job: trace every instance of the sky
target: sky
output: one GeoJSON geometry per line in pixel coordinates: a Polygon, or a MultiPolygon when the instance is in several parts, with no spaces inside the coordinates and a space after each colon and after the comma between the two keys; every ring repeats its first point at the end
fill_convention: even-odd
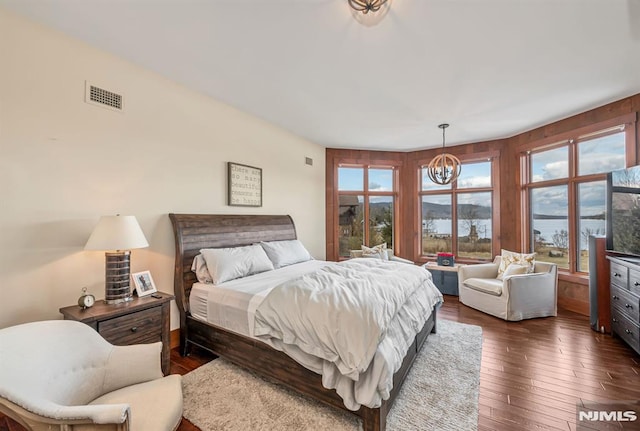
{"type": "MultiPolygon", "coordinates": [[[[624,131],[613,135],[578,143],[578,175],[585,175],[589,174],[607,172],[625,167],[625,146],[624,131]]],[[[556,148],[558,149],[532,153],[532,182],[537,182],[568,177],[568,147],[556,148]]]]}
{"type": "MultiPolygon", "coordinates": [[[[487,162],[464,164],[461,174],[458,180],[458,187],[491,187],[491,175],[490,162],[487,162]]],[[[363,190],[364,176],[362,168],[347,168],[341,167],[339,170],[339,190],[344,191],[359,191],[363,190]]],[[[369,191],[392,191],[393,179],[393,170],[389,169],[369,169],[369,191]]],[[[423,190],[443,190],[450,189],[450,186],[440,186],[430,181],[425,173],[422,180],[423,190]]]]}
{"type": "MultiPolygon", "coordinates": [[[[607,172],[625,167],[625,146],[624,131],[615,134],[578,143],[578,175],[584,175],[607,172]]],[[[555,149],[542,152],[533,153],[531,166],[533,183],[555,179],[568,178],[568,146],[555,149]]],[[[552,186],[532,190],[532,209],[535,214],[556,215],[567,215],[568,186],[552,186]]],[[[606,185],[604,180],[595,182],[581,183],[578,187],[578,208],[581,216],[601,214],[605,211],[606,185]]]]}
{"type": "MultiPolygon", "coordinates": [[[[344,191],[360,191],[364,190],[364,168],[350,168],[340,167],[338,172],[339,178],[339,190],[344,191]]],[[[369,177],[369,191],[378,191],[382,192],[386,191],[393,192],[393,169],[375,169],[371,168],[368,173],[369,177]]]]}
{"type": "MultiPolygon", "coordinates": [[[[611,135],[583,141],[578,143],[578,175],[587,175],[625,168],[625,133],[622,131],[611,135]]],[[[531,174],[533,183],[556,179],[567,178],[569,152],[567,146],[545,151],[536,152],[531,155],[531,174]]],[[[557,215],[567,215],[568,191],[567,186],[540,187],[533,191],[533,210],[534,214],[557,215]]],[[[605,209],[605,181],[595,181],[578,185],[578,206],[581,216],[602,214],[605,209]]],[[[458,188],[491,187],[491,161],[463,164],[461,173],[458,179],[458,188]]],[[[364,187],[364,170],[360,168],[339,168],[339,190],[362,191],[364,187]]],[[[393,191],[393,169],[369,169],[369,191],[393,191]]],[[[459,196],[459,202],[487,205],[487,193],[466,193],[459,196]]],[[[422,183],[422,191],[450,190],[450,185],[444,186],[433,184],[423,168],[422,183]]]]}

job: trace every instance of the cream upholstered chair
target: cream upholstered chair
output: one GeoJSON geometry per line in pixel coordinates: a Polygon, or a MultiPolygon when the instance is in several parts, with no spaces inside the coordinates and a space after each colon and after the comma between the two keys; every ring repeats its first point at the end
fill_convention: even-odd
{"type": "Polygon", "coordinates": [[[555,264],[535,261],[534,272],[527,274],[505,275],[502,280],[497,278],[501,257],[497,256],[493,263],[461,266],[458,270],[459,299],[463,304],[497,317],[510,321],[517,321],[525,319],[557,315],[557,268],[555,264]]]}
{"type": "Polygon", "coordinates": [[[162,376],[160,360],[161,343],[126,346],[113,346],[87,325],[74,321],[55,320],[29,323],[0,329],[0,410],[30,430],[74,430],[170,431],[177,428],[182,418],[182,398],[181,377],[177,375],[162,376]]]}

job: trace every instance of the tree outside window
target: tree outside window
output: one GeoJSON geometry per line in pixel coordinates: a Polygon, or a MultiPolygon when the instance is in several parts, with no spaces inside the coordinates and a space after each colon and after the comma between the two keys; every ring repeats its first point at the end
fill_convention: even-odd
{"type": "Polygon", "coordinates": [[[338,170],[338,194],[339,204],[338,209],[339,229],[338,236],[340,257],[349,257],[351,250],[360,250],[362,245],[373,246],[384,243],[393,251],[394,245],[396,210],[395,171],[394,167],[340,166],[338,170]]]}

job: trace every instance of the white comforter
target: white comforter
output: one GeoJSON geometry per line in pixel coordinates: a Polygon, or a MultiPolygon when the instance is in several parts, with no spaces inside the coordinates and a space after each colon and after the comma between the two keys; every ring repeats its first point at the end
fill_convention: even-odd
{"type": "Polygon", "coordinates": [[[434,306],[442,301],[442,296],[432,283],[430,273],[418,266],[372,259],[352,259],[291,280],[274,288],[257,307],[255,314],[254,335],[285,352],[309,369],[322,374],[324,387],[335,388],[342,397],[347,408],[356,410],[363,404],[369,407],[378,407],[383,399],[387,399],[393,384],[393,375],[400,367],[408,348],[430,314],[434,306]]]}

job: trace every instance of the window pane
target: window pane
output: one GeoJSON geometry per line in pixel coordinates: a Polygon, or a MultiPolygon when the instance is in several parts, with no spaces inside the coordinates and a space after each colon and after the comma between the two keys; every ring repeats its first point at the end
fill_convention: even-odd
{"type": "Polygon", "coordinates": [[[387,192],[393,192],[393,169],[369,169],[368,174],[368,179],[369,183],[368,188],[370,192],[382,191],[387,192]]]}
{"type": "Polygon", "coordinates": [[[531,189],[530,197],[531,207],[531,237],[533,242],[532,247],[536,253],[536,260],[555,263],[560,267],[565,268],[569,267],[568,251],[569,247],[568,228],[568,202],[567,185],[531,189]]]}
{"type": "Polygon", "coordinates": [[[620,132],[612,135],[602,137],[578,143],[578,171],[579,175],[584,175],[608,172],[617,169],[621,169],[625,167],[625,132],[620,132]]]}
{"type": "Polygon", "coordinates": [[[364,168],[358,168],[338,167],[338,190],[343,191],[364,191],[364,168]]]}
{"type": "Polygon", "coordinates": [[[429,195],[422,197],[422,253],[426,255],[430,254],[432,255],[438,252],[452,252],[452,224],[451,195],[429,195]]]}
{"type": "Polygon", "coordinates": [[[491,192],[483,192],[479,193],[472,193],[458,194],[457,199],[458,240],[457,252],[458,256],[491,260],[492,258],[491,237],[492,239],[491,223],[492,219],[491,192]]]}
{"type": "Polygon", "coordinates": [[[427,173],[427,168],[423,167],[421,170],[421,188],[423,191],[430,190],[447,190],[451,189],[451,184],[444,185],[440,185],[433,182],[429,177],[427,173]]]}
{"type": "Polygon", "coordinates": [[[364,238],[363,231],[363,222],[364,208],[363,204],[364,200],[363,196],[347,195],[339,195],[339,232],[338,236],[339,244],[339,256],[344,257],[349,257],[351,249],[360,250],[364,238]]]}
{"type": "Polygon", "coordinates": [[[369,228],[369,246],[374,246],[382,243],[386,243],[388,248],[393,249],[393,197],[388,196],[382,197],[371,197],[369,205],[369,215],[370,219],[369,228]]]}
{"type": "Polygon", "coordinates": [[[578,185],[578,217],[579,245],[578,249],[579,257],[577,260],[578,264],[578,271],[589,272],[588,261],[589,256],[588,245],[589,235],[605,235],[605,208],[606,204],[605,181],[598,181],[596,182],[582,183],[578,185]]]}
{"type": "Polygon", "coordinates": [[[457,188],[468,188],[491,187],[491,162],[482,162],[480,163],[476,163],[462,164],[461,173],[457,181],[457,188]]]}
{"type": "Polygon", "coordinates": [[[531,154],[531,182],[536,182],[564,178],[568,178],[568,146],[555,149],[531,154]]]}

